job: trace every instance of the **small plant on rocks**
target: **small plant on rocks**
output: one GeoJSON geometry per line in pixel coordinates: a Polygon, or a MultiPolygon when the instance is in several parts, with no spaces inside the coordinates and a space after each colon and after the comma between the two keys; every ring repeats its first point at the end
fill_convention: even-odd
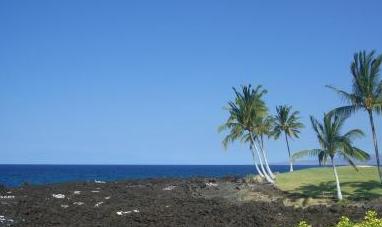
{"type": "MultiPolygon", "coordinates": [[[[382,227],[382,218],[378,218],[378,216],[376,212],[374,211],[367,211],[365,216],[363,220],[361,222],[357,223],[352,222],[349,218],[344,216],[340,218],[339,222],[334,226],[337,227],[382,227]]],[[[307,223],[308,222],[302,221],[295,227],[310,227],[312,226],[307,223]]]]}

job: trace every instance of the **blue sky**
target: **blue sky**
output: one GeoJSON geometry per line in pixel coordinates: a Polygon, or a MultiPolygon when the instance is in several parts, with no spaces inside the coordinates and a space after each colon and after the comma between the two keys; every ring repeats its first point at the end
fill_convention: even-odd
{"type": "MultiPolygon", "coordinates": [[[[164,1],[0,1],[0,163],[101,164],[250,164],[252,159],[246,145],[234,144],[225,152],[221,144],[224,134],[217,134],[217,127],[228,117],[222,106],[234,96],[231,87],[249,83],[263,85],[269,92],[266,98],[271,113],[279,103],[292,105],[301,112],[303,122],[307,125],[299,139],[291,142],[292,150],[317,147],[309,122],[309,115],[321,117],[323,113],[340,104],[341,100],[323,85],[329,84],[349,90],[351,81],[349,66],[354,52],[364,49],[382,52],[381,1],[164,1]]],[[[373,154],[367,116],[361,113],[347,121],[347,127],[357,127],[365,130],[367,137],[358,141],[358,145],[373,154]]],[[[287,161],[287,154],[284,141],[267,141],[270,161],[275,163],[287,161]]],[[[379,116],[376,123],[380,142],[382,138],[382,122],[379,116]]]]}

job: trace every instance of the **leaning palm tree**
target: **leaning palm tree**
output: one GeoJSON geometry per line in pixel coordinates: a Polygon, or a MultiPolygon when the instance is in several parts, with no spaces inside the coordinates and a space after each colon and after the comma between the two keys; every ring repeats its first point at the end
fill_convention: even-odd
{"type": "MultiPolygon", "coordinates": [[[[261,97],[266,93],[266,90],[263,90],[261,86],[257,86],[254,90],[250,85],[246,86],[242,86],[242,92],[238,92],[234,87],[235,97],[234,101],[229,101],[227,109],[229,112],[229,116],[225,124],[219,127],[219,131],[228,130],[229,132],[223,141],[224,148],[227,148],[228,144],[238,140],[245,142],[249,141],[252,154],[255,162],[255,157],[253,148],[255,148],[256,144],[254,140],[255,126],[255,122],[257,118],[266,114],[267,110],[266,106],[261,97]]],[[[269,183],[273,183],[274,182],[264,169],[261,157],[256,149],[260,164],[260,169],[257,167],[257,172],[258,170],[260,176],[263,175],[269,183]]],[[[255,165],[257,166],[256,162],[255,165]]]]}
{"type": "Polygon", "coordinates": [[[352,93],[337,89],[331,86],[326,86],[336,91],[349,105],[336,108],[333,112],[348,114],[351,114],[359,110],[363,110],[368,113],[372,134],[379,176],[382,184],[382,172],[380,162],[376,132],[374,124],[373,113],[376,112],[381,112],[382,104],[382,83],[380,79],[380,67],[382,60],[382,55],[375,56],[375,50],[368,53],[364,51],[354,54],[354,59],[350,66],[353,79],[352,93]]]}
{"type": "Polygon", "coordinates": [[[276,112],[277,112],[273,119],[274,125],[273,132],[273,136],[277,139],[279,138],[281,134],[284,134],[288,152],[290,165],[290,172],[293,172],[293,161],[291,157],[291,153],[288,138],[299,138],[300,130],[300,129],[304,127],[304,126],[299,120],[299,112],[297,111],[291,112],[292,108],[291,106],[283,105],[281,106],[276,107],[276,112]]]}
{"type": "Polygon", "coordinates": [[[315,132],[319,142],[320,148],[308,150],[301,151],[294,154],[293,157],[295,159],[300,158],[305,156],[309,156],[320,157],[320,162],[325,164],[328,158],[330,158],[336,182],[337,194],[338,199],[342,201],[342,195],[338,176],[334,160],[335,157],[338,156],[346,161],[357,170],[356,166],[353,160],[369,160],[369,154],[353,145],[353,140],[364,135],[360,129],[354,129],[347,132],[345,134],[341,134],[341,130],[343,126],[346,119],[346,115],[340,115],[324,114],[324,118],[322,123],[318,122],[315,118],[311,117],[312,126],[315,132]]]}

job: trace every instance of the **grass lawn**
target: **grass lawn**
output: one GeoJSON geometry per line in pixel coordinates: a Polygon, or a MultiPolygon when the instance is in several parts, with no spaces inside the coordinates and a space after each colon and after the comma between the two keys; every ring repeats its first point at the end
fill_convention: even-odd
{"type": "MultiPolygon", "coordinates": [[[[335,178],[331,167],[322,167],[320,168],[313,168],[295,171],[291,173],[284,173],[277,175],[276,184],[281,190],[291,193],[315,198],[334,197],[336,194],[335,178]]],[[[376,167],[359,168],[358,172],[351,167],[345,166],[347,167],[338,167],[337,170],[339,176],[342,192],[345,198],[353,200],[364,199],[382,196],[382,186],[378,180],[378,175],[376,167]]]]}

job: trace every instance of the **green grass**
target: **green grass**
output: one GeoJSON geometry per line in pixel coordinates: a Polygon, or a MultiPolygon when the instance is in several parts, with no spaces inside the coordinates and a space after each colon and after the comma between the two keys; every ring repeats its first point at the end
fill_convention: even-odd
{"type": "MultiPolygon", "coordinates": [[[[329,167],[323,167],[321,168],[314,168],[296,171],[289,173],[278,174],[276,181],[276,185],[282,190],[294,194],[310,197],[317,198],[334,197],[336,194],[335,177],[334,179],[333,169],[329,167]]],[[[365,168],[359,168],[358,173],[353,167],[338,167],[337,169],[340,181],[342,192],[345,198],[352,200],[367,199],[382,196],[382,185],[379,183],[377,170],[375,167],[365,168]]]]}

